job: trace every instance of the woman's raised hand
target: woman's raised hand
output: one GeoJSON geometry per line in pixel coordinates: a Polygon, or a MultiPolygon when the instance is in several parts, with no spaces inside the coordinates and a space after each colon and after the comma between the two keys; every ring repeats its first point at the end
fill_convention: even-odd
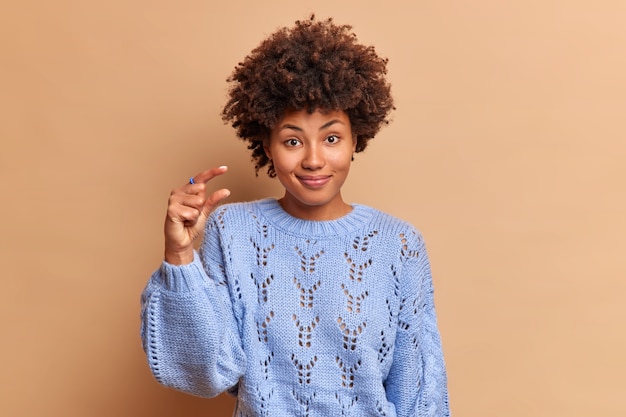
{"type": "Polygon", "coordinates": [[[165,241],[165,262],[177,265],[190,263],[193,259],[193,245],[196,238],[202,233],[209,215],[222,200],[230,195],[230,191],[226,189],[218,189],[207,196],[207,182],[216,176],[224,174],[227,170],[227,166],[215,167],[195,175],[190,182],[172,191],[169,198],[166,218],[164,227],[165,241]]]}

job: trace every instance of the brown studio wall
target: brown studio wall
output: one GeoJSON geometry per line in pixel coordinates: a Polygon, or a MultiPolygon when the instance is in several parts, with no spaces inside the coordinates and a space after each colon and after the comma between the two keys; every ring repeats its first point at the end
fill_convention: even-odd
{"type": "Polygon", "coordinates": [[[626,108],[625,6],[620,2],[500,2],[480,0],[475,2],[318,2],[313,6],[277,0],[271,6],[255,2],[82,2],[67,0],[56,2],[31,1],[2,5],[0,47],[0,183],[2,187],[0,257],[2,268],[0,407],[1,416],[109,416],[230,415],[233,399],[202,400],[159,387],[150,375],[138,340],[139,294],[162,255],[161,225],[169,190],[195,172],[211,165],[229,164],[230,173],[215,185],[232,188],[231,202],[281,194],[278,185],[262,176],[256,179],[244,146],[219,119],[228,73],[264,35],[313,11],[353,25],[359,37],[390,58],[390,74],[398,107],[393,122],[355,162],[344,193],[348,199],[375,206],[415,223],[426,236],[434,271],[440,322],[449,373],[452,408],[458,416],[621,416],[626,410],[623,400],[626,339],[622,330],[626,312],[621,299],[625,289],[624,234],[626,131],[623,121],[626,108]]]}

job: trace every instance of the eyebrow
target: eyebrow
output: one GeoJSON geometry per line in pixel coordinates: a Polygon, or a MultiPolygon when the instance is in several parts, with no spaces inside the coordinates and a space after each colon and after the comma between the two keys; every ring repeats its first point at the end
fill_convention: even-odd
{"type": "MultiPolygon", "coordinates": [[[[319,131],[321,131],[328,128],[334,124],[338,123],[343,124],[344,124],[341,120],[337,119],[334,119],[326,123],[319,128],[319,131]]],[[[289,129],[301,132],[304,130],[298,126],[290,124],[285,124],[281,126],[279,130],[289,129]]]]}

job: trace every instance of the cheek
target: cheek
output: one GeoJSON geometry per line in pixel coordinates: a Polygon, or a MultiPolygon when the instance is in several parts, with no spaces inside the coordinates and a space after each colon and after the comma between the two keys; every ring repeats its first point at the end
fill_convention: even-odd
{"type": "Polygon", "coordinates": [[[274,152],[272,162],[273,160],[274,167],[277,172],[281,171],[282,172],[288,172],[294,169],[297,164],[296,158],[291,155],[279,152],[274,152]]]}
{"type": "Polygon", "coordinates": [[[350,167],[352,159],[352,152],[347,152],[343,153],[331,156],[329,160],[333,162],[332,163],[335,167],[340,168],[346,169],[350,167]]]}

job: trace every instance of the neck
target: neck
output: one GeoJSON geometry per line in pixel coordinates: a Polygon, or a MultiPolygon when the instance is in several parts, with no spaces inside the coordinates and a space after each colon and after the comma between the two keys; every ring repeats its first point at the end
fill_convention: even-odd
{"type": "Polygon", "coordinates": [[[303,204],[296,200],[284,197],[278,200],[278,201],[282,208],[291,216],[305,220],[316,221],[322,221],[335,220],[346,215],[352,211],[352,206],[344,202],[341,198],[330,204],[325,204],[316,206],[303,204]]]}

